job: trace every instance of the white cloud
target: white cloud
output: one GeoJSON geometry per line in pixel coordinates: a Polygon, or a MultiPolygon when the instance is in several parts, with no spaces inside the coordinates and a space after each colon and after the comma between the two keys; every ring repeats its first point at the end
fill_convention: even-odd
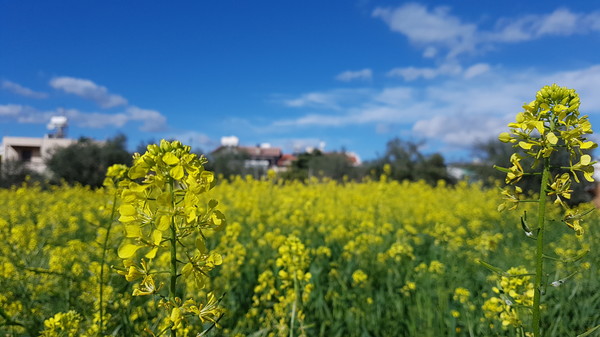
{"type": "Polygon", "coordinates": [[[440,115],[435,116],[429,119],[420,120],[414,123],[412,130],[415,135],[429,139],[433,139],[441,141],[447,145],[462,147],[468,147],[478,142],[488,140],[496,136],[500,133],[506,130],[506,126],[509,121],[508,117],[503,118],[499,117],[483,115],[459,115],[450,116],[440,115]]]}
{"type": "Polygon", "coordinates": [[[201,150],[205,152],[203,153],[207,155],[206,151],[217,146],[218,144],[217,142],[212,140],[209,136],[203,133],[194,131],[185,131],[187,132],[173,133],[169,133],[163,138],[170,139],[175,139],[180,141],[184,144],[192,146],[192,151],[197,151],[201,150]]]}
{"type": "Polygon", "coordinates": [[[83,98],[94,101],[103,108],[110,108],[127,104],[127,100],[119,95],[109,93],[108,89],[104,86],[100,86],[89,80],[70,77],[55,77],[50,82],[50,86],[56,89],[72,94],[74,94],[83,98]]]}
{"type": "Polygon", "coordinates": [[[318,93],[314,92],[305,94],[300,97],[295,99],[285,100],[283,103],[289,107],[315,107],[334,108],[338,108],[336,101],[336,96],[331,94],[325,93],[318,93]]]}
{"type": "Polygon", "coordinates": [[[400,77],[407,81],[412,81],[420,79],[420,78],[428,80],[443,76],[451,77],[462,76],[467,79],[469,79],[484,74],[490,70],[490,66],[485,63],[478,63],[465,69],[455,62],[446,62],[435,68],[429,67],[404,67],[394,68],[387,73],[387,77],[400,77]]]}
{"type": "Polygon", "coordinates": [[[493,69],[485,64],[476,64],[463,72],[463,76],[450,78],[421,87],[402,86],[366,91],[359,102],[355,101],[351,104],[342,100],[337,101],[337,109],[324,110],[320,113],[309,112],[297,118],[280,119],[272,123],[281,130],[289,130],[295,128],[320,127],[342,127],[352,125],[372,125],[379,132],[384,132],[402,125],[411,129],[411,134],[418,139],[438,140],[451,147],[468,147],[476,141],[493,138],[506,129],[506,125],[520,111],[523,103],[531,101],[542,86],[554,83],[576,89],[582,98],[581,113],[600,116],[600,96],[596,93],[600,85],[600,65],[575,70],[550,73],[537,73],[533,71],[509,71],[505,69],[493,69]],[[463,77],[470,77],[466,82],[463,77]]]}
{"type": "Polygon", "coordinates": [[[567,36],[600,31],[600,12],[584,13],[576,13],[564,8],[559,8],[548,14],[534,14],[513,18],[502,18],[497,21],[494,28],[490,30],[486,30],[473,23],[464,22],[458,17],[451,15],[449,7],[435,7],[430,10],[426,6],[415,3],[410,3],[394,8],[386,8],[378,7],[372,12],[372,16],[383,20],[392,31],[405,35],[410,42],[424,50],[423,56],[429,58],[439,55],[440,48],[446,51],[445,58],[453,58],[462,54],[480,52],[489,46],[501,43],[511,43],[522,42],[549,36],[567,36]]]}
{"type": "Polygon", "coordinates": [[[371,91],[367,89],[335,89],[325,92],[312,92],[303,94],[299,97],[290,99],[285,99],[281,102],[286,106],[296,108],[303,108],[310,107],[308,108],[330,109],[337,110],[342,109],[342,104],[349,104],[352,102],[360,101],[365,97],[370,95],[371,91]]]}
{"type": "Polygon", "coordinates": [[[3,116],[9,117],[18,116],[23,110],[23,106],[14,104],[8,104],[6,105],[0,105],[0,117],[3,116]]]}
{"type": "Polygon", "coordinates": [[[401,77],[408,81],[416,80],[420,78],[427,79],[431,79],[435,78],[439,76],[455,76],[461,74],[463,70],[461,66],[455,63],[445,63],[436,68],[423,67],[423,68],[414,67],[396,68],[390,70],[387,74],[387,76],[392,77],[401,77]]]}
{"type": "Polygon", "coordinates": [[[132,106],[126,109],[128,119],[135,121],[141,121],[142,123],[140,130],[149,132],[162,131],[166,130],[167,127],[166,122],[166,117],[159,112],[154,110],[144,109],[134,106],[132,106]]]}
{"type": "Polygon", "coordinates": [[[373,11],[372,16],[383,20],[389,27],[393,31],[398,32],[404,35],[413,43],[423,47],[426,51],[426,55],[431,55],[433,48],[437,46],[446,48],[450,50],[450,54],[455,55],[468,51],[473,51],[475,46],[477,25],[464,23],[459,19],[449,14],[449,7],[437,7],[430,11],[424,6],[414,3],[409,3],[396,8],[377,8],[373,11]]]}
{"type": "Polygon", "coordinates": [[[12,82],[7,80],[2,80],[1,85],[2,89],[4,89],[19,95],[30,98],[42,99],[48,97],[47,93],[32,91],[34,90],[21,86],[20,84],[12,82]]]}
{"type": "Polygon", "coordinates": [[[46,124],[52,116],[61,115],[68,117],[69,124],[85,128],[98,128],[115,127],[119,128],[124,126],[130,122],[141,122],[140,130],[148,132],[164,131],[166,128],[166,118],[157,111],[153,110],[141,109],[134,106],[127,108],[125,112],[113,113],[83,112],[77,109],[66,109],[60,108],[53,110],[47,110],[43,111],[32,107],[12,104],[0,105],[0,117],[7,117],[15,120],[20,123],[46,124]]]}
{"type": "Polygon", "coordinates": [[[372,78],[372,70],[367,68],[368,69],[364,69],[356,71],[345,71],[341,73],[336,76],[336,80],[347,82],[354,80],[371,80],[372,78]]]}
{"type": "Polygon", "coordinates": [[[477,76],[481,75],[489,71],[490,71],[490,66],[487,64],[483,63],[479,63],[472,66],[471,66],[465,70],[463,75],[465,79],[470,79],[477,76]]]}
{"type": "Polygon", "coordinates": [[[59,113],[64,113],[68,118],[69,122],[80,127],[99,129],[109,127],[123,127],[129,120],[128,116],[123,113],[112,114],[92,112],[90,113],[82,112],[76,109],[59,109],[59,113]]]}

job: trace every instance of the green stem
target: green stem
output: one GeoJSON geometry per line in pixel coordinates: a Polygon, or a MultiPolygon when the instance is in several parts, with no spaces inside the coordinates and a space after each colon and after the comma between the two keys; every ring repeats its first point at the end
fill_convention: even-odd
{"type": "MultiPolygon", "coordinates": [[[[173,214],[171,218],[170,228],[171,234],[169,241],[170,241],[170,258],[171,262],[170,277],[169,298],[174,303],[176,295],[177,268],[177,257],[176,253],[177,243],[177,235],[175,221],[175,203],[173,189],[173,181],[171,181],[169,185],[170,189],[171,199],[171,204],[173,214]]],[[[171,336],[176,337],[177,332],[175,327],[173,326],[171,330],[171,336]]]]}
{"type": "Polygon", "coordinates": [[[295,294],[292,309],[289,337],[293,337],[294,335],[293,333],[294,329],[297,306],[298,297],[299,297],[298,281],[296,276],[294,276],[294,292],[295,294]]]}
{"type": "Polygon", "coordinates": [[[99,290],[100,322],[100,327],[99,334],[104,336],[104,301],[103,297],[104,285],[104,275],[106,255],[108,246],[109,237],[113,222],[116,210],[116,206],[118,194],[119,193],[115,192],[109,222],[107,228],[106,235],[104,239],[101,263],[100,278],[99,290]]]}
{"type": "Polygon", "coordinates": [[[549,158],[544,158],[544,164],[541,183],[538,210],[538,227],[536,251],[536,267],[534,288],[533,311],[532,325],[533,329],[534,337],[540,337],[540,325],[541,317],[540,313],[541,293],[541,287],[543,272],[543,256],[545,224],[545,216],[547,195],[546,191],[550,176],[550,169],[549,158]]]}

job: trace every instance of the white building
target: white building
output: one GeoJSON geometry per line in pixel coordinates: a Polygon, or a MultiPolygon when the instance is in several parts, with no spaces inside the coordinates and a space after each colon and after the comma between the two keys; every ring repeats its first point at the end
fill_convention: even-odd
{"type": "Polygon", "coordinates": [[[45,161],[50,158],[53,152],[56,148],[68,146],[76,142],[76,140],[64,138],[51,138],[47,136],[43,138],[21,137],[3,137],[2,142],[2,161],[20,161],[24,163],[27,168],[40,173],[44,172],[46,168],[45,161]]]}

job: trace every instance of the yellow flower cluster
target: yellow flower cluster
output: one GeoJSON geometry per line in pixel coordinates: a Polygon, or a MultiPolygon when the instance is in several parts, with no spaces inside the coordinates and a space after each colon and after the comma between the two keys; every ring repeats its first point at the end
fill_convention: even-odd
{"type": "Polygon", "coordinates": [[[483,304],[482,308],[487,318],[500,321],[503,328],[513,327],[516,328],[522,328],[524,323],[523,318],[528,315],[528,311],[531,307],[533,303],[534,291],[534,286],[531,280],[531,276],[524,267],[513,267],[508,270],[506,276],[501,276],[498,281],[498,285],[492,289],[496,295],[491,297],[483,304]]]}
{"type": "MultiPolygon", "coordinates": [[[[589,155],[585,151],[598,147],[596,143],[585,137],[593,132],[587,115],[581,116],[579,111],[580,101],[579,97],[575,90],[553,84],[542,88],[536,95],[536,99],[523,107],[524,111],[518,114],[515,122],[508,124],[512,132],[500,134],[499,138],[502,142],[511,143],[524,151],[526,156],[514,152],[510,159],[512,166],[508,168],[498,168],[506,173],[506,184],[516,185],[525,174],[532,174],[524,169],[520,162],[527,157],[534,158],[532,168],[538,165],[542,160],[549,173],[550,158],[564,150],[568,155],[568,167],[563,168],[568,171],[556,174],[544,188],[544,193],[555,197],[554,202],[560,205],[566,210],[563,222],[576,232],[578,236],[582,235],[583,229],[579,222],[581,214],[573,211],[564,201],[571,198],[571,178],[579,182],[577,172],[582,173],[586,181],[593,182],[594,163],[589,155]]],[[[515,209],[519,201],[519,195],[522,191],[521,187],[516,186],[511,189],[506,189],[502,192],[506,200],[499,206],[499,210],[510,209],[515,209]]]]}

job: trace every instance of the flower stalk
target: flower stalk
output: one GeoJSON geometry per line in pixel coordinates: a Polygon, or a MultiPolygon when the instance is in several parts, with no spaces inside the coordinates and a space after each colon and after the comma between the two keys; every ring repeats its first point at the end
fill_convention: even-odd
{"type": "Polygon", "coordinates": [[[550,179],[550,163],[548,158],[544,158],[544,164],[542,178],[540,189],[538,211],[538,226],[536,242],[536,251],[534,289],[534,295],[532,313],[532,325],[534,336],[540,336],[540,324],[541,316],[540,312],[541,296],[542,283],[544,259],[544,243],[545,221],[547,198],[546,190],[550,179]]]}
{"type": "MultiPolygon", "coordinates": [[[[534,337],[540,337],[542,333],[540,308],[542,301],[542,290],[548,285],[543,282],[544,273],[546,218],[548,201],[552,200],[554,205],[560,206],[563,211],[563,223],[578,236],[583,235],[584,230],[580,223],[581,219],[589,212],[572,209],[567,202],[571,197],[571,181],[580,182],[578,174],[591,183],[594,170],[591,156],[585,152],[598,146],[595,142],[586,139],[586,135],[593,133],[587,116],[580,116],[579,110],[580,102],[579,97],[574,90],[555,85],[542,87],[536,95],[536,99],[523,107],[524,111],[517,114],[515,122],[509,124],[511,131],[500,134],[499,140],[506,143],[512,143],[518,150],[510,157],[511,168],[497,168],[506,174],[505,182],[508,186],[502,192],[505,201],[498,207],[498,211],[518,209],[519,204],[526,202],[522,196],[524,190],[517,185],[525,176],[536,175],[540,173],[536,168],[541,163],[541,178],[538,201],[537,228],[531,229],[526,220],[526,213],[521,219],[521,225],[526,236],[536,239],[534,263],[535,271],[534,275],[531,329],[534,337]],[[551,159],[556,158],[562,153],[568,154],[568,164],[551,167],[551,159]],[[526,157],[534,161],[530,170],[521,163],[526,157]]],[[[522,320],[516,315],[512,305],[508,303],[506,311],[511,315],[513,324],[518,332],[523,330],[522,320]]]]}

